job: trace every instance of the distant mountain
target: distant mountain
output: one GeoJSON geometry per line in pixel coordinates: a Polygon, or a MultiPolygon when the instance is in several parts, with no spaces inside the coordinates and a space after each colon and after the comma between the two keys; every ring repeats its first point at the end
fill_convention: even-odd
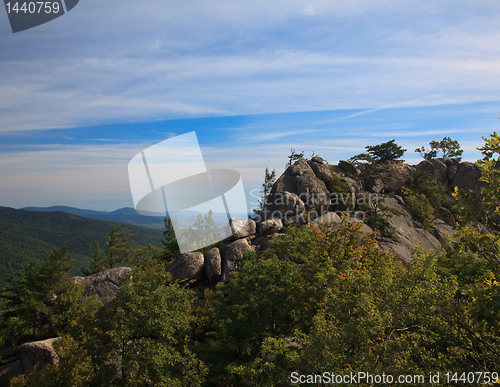
{"type": "Polygon", "coordinates": [[[111,212],[88,210],[65,206],[53,206],[51,207],[30,207],[22,208],[22,210],[31,211],[48,212],[61,211],[69,214],[76,215],[92,219],[112,221],[122,223],[126,223],[149,228],[158,229],[164,229],[164,216],[147,216],[139,214],[134,208],[123,208],[111,212]]]}
{"type": "MultiPolygon", "coordinates": [[[[131,224],[144,227],[164,230],[164,220],[165,216],[148,216],[140,214],[133,208],[127,207],[110,212],[89,210],[65,206],[53,206],[51,207],[26,207],[21,209],[28,211],[50,212],[59,211],[92,219],[105,220],[131,224]]],[[[182,211],[174,214],[181,227],[187,227],[192,226],[194,217],[201,213],[194,211],[182,211]]],[[[226,224],[228,220],[226,213],[215,213],[212,217],[216,224],[222,226],[226,224]]],[[[234,214],[238,219],[242,220],[247,218],[247,214],[234,214]]]]}
{"type": "MultiPolygon", "coordinates": [[[[5,280],[14,272],[34,261],[39,261],[55,247],[59,248],[69,245],[73,246],[70,251],[74,258],[75,266],[72,271],[72,275],[80,275],[80,267],[90,265],[90,259],[89,248],[93,240],[97,240],[104,247],[107,233],[115,225],[122,223],[105,220],[91,219],[61,211],[31,211],[0,207],[0,288],[6,285],[5,280]]],[[[161,248],[162,231],[126,224],[122,230],[129,234],[137,234],[134,239],[139,247],[151,244],[161,248]]],[[[99,211],[80,210],[69,207],[52,207],[58,209],[63,209],[77,210],[87,215],[99,214],[99,211]]]]}

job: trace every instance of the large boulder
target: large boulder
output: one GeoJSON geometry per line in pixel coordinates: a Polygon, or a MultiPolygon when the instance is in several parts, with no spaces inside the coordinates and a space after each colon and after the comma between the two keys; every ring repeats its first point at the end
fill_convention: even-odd
{"type": "Polygon", "coordinates": [[[204,262],[204,257],[202,253],[198,252],[194,252],[190,253],[186,253],[181,255],[169,266],[168,271],[172,276],[172,280],[197,280],[201,279],[203,274],[204,262]]]}
{"type": "MultiPolygon", "coordinates": [[[[299,218],[303,217],[304,210],[310,211],[316,209],[327,206],[329,201],[329,193],[323,181],[317,177],[314,171],[306,160],[299,160],[286,170],[282,176],[276,181],[267,200],[266,205],[262,213],[263,220],[278,218],[293,222],[299,222],[299,218]]],[[[320,165],[319,163],[314,163],[320,165]]]]}
{"type": "Polygon", "coordinates": [[[310,161],[308,163],[310,167],[311,167],[315,174],[318,178],[324,181],[326,179],[330,179],[332,178],[332,174],[329,167],[325,164],[322,162],[320,163],[314,160],[319,158],[315,157],[310,161]]]}
{"type": "Polygon", "coordinates": [[[381,174],[384,186],[384,192],[397,192],[407,181],[410,177],[410,173],[412,172],[412,168],[405,164],[398,163],[385,166],[383,171],[381,174]]]}
{"type": "Polygon", "coordinates": [[[448,167],[442,160],[438,159],[434,159],[430,160],[425,160],[419,163],[416,167],[417,171],[421,171],[427,173],[430,177],[433,180],[444,185],[448,182],[448,167]]]}
{"type": "Polygon", "coordinates": [[[24,373],[40,371],[43,366],[50,365],[56,366],[59,362],[59,357],[54,348],[54,343],[60,339],[59,337],[33,342],[23,344],[20,348],[21,362],[24,373]]]}
{"type": "Polygon", "coordinates": [[[268,235],[277,233],[283,228],[283,224],[281,220],[282,219],[274,218],[273,219],[269,219],[264,221],[260,223],[258,228],[259,234],[264,235],[268,235]]]}
{"type": "Polygon", "coordinates": [[[241,258],[245,253],[255,251],[256,247],[249,244],[248,239],[239,239],[225,246],[223,251],[222,266],[222,275],[220,281],[225,283],[229,282],[230,278],[230,273],[238,269],[238,265],[241,258]]]}
{"type": "Polygon", "coordinates": [[[327,212],[317,218],[310,222],[314,224],[326,225],[330,225],[335,223],[339,223],[343,222],[339,215],[334,212],[327,212]]]}
{"type": "Polygon", "coordinates": [[[459,164],[455,174],[450,182],[450,189],[453,190],[455,186],[462,190],[479,190],[485,183],[479,181],[481,174],[481,169],[476,164],[468,162],[463,162],[459,164]]]}
{"type": "Polygon", "coordinates": [[[250,219],[242,221],[235,218],[231,218],[229,223],[231,228],[232,235],[229,239],[240,239],[252,235],[256,233],[256,225],[255,221],[250,219]]]}
{"type": "Polygon", "coordinates": [[[21,360],[16,360],[16,361],[0,366],[0,386],[7,386],[10,380],[11,379],[23,373],[22,363],[21,360]]]}
{"type": "Polygon", "coordinates": [[[83,285],[84,287],[84,292],[83,297],[86,299],[96,295],[97,300],[105,304],[106,304],[116,297],[119,290],[120,283],[127,278],[127,275],[132,269],[125,267],[111,269],[85,277],[73,277],[73,280],[83,285]]]}
{"type": "Polygon", "coordinates": [[[221,257],[219,249],[215,247],[205,252],[204,256],[205,268],[206,274],[209,280],[213,284],[219,282],[221,275],[222,271],[221,262],[221,257]]]}
{"type": "Polygon", "coordinates": [[[359,169],[355,166],[355,164],[349,161],[340,160],[338,166],[348,173],[355,176],[358,176],[360,173],[359,169]]]}

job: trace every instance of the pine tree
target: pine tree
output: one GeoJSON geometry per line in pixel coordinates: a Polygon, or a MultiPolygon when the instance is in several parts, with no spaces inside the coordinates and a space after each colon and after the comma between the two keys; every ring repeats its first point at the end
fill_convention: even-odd
{"type": "Polygon", "coordinates": [[[258,217],[260,217],[264,209],[269,195],[276,179],[276,173],[274,169],[271,173],[266,166],[265,174],[265,178],[262,187],[261,191],[262,199],[258,201],[259,206],[257,208],[253,209],[253,213],[258,217]]]}
{"type": "Polygon", "coordinates": [[[16,318],[20,321],[22,326],[31,328],[33,336],[36,336],[38,329],[47,324],[52,311],[53,304],[58,294],[62,293],[67,285],[68,273],[72,266],[68,246],[61,249],[55,249],[49,254],[45,258],[41,266],[34,263],[16,273],[14,278],[7,280],[11,284],[3,290],[1,297],[5,300],[7,312],[3,314],[5,319],[16,318]]]}
{"type": "Polygon", "coordinates": [[[168,216],[164,218],[165,228],[163,232],[163,238],[162,243],[164,247],[161,254],[161,259],[165,262],[171,262],[177,258],[180,254],[180,252],[177,241],[176,237],[175,230],[177,226],[177,221],[175,218],[171,218],[168,216]]]}

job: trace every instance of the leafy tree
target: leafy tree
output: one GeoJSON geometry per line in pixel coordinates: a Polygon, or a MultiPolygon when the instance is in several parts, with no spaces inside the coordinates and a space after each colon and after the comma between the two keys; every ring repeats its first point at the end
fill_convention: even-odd
{"type": "Polygon", "coordinates": [[[460,223],[464,225],[468,224],[472,219],[481,222],[489,227],[500,228],[500,137],[495,131],[488,139],[484,137],[485,145],[477,149],[482,152],[483,158],[476,163],[483,169],[479,180],[487,184],[478,191],[466,191],[460,190],[456,187],[453,195],[457,200],[456,209],[461,212],[460,223]]]}
{"type": "Polygon", "coordinates": [[[460,162],[462,158],[463,151],[460,146],[459,142],[448,137],[444,137],[441,141],[432,141],[429,143],[431,147],[428,153],[424,147],[416,148],[415,152],[419,153],[424,159],[429,160],[433,159],[437,157],[438,151],[442,151],[442,158],[455,158],[460,162]]]}
{"type": "Polygon", "coordinates": [[[119,357],[121,358],[121,369],[118,376],[115,371],[117,367],[111,363],[109,367],[103,367],[100,371],[101,378],[109,378],[109,385],[194,386],[200,385],[206,372],[205,366],[189,351],[188,336],[190,327],[192,308],[192,291],[170,282],[170,275],[160,263],[151,260],[142,267],[135,268],[132,275],[133,281],[122,285],[116,299],[111,302],[106,311],[102,329],[105,359],[112,362],[119,357]]]}
{"type": "Polygon", "coordinates": [[[368,153],[359,154],[350,158],[351,161],[356,162],[366,162],[369,164],[382,164],[394,162],[404,162],[404,160],[399,160],[403,155],[407,151],[395,143],[395,140],[390,140],[390,141],[373,146],[366,146],[365,148],[368,153]]]}
{"type": "Polygon", "coordinates": [[[51,253],[46,256],[41,265],[33,264],[17,272],[14,278],[8,280],[10,284],[2,292],[1,296],[5,301],[5,310],[4,317],[7,321],[14,319],[19,323],[21,327],[31,328],[33,336],[37,335],[40,328],[49,329],[50,323],[50,318],[53,313],[53,307],[56,300],[57,296],[65,291],[68,285],[68,271],[72,268],[71,259],[69,252],[69,246],[61,249],[54,249],[51,253]]]}
{"type": "Polygon", "coordinates": [[[204,252],[212,247],[219,241],[224,238],[224,230],[216,224],[213,218],[213,213],[211,210],[205,215],[198,214],[197,218],[192,227],[181,230],[179,239],[180,243],[189,246],[189,250],[199,250],[204,252]]]}
{"type": "Polygon", "coordinates": [[[264,209],[269,195],[276,179],[276,173],[274,169],[271,173],[266,166],[265,172],[265,176],[264,181],[262,185],[261,193],[262,199],[258,201],[259,206],[253,210],[254,215],[259,219],[264,209]]]}
{"type": "Polygon", "coordinates": [[[59,363],[57,367],[45,366],[40,373],[33,372],[13,378],[10,382],[10,387],[80,387],[87,386],[94,375],[94,370],[91,361],[91,357],[85,349],[74,339],[70,336],[65,336],[55,343],[56,350],[59,357],[59,363]]]}

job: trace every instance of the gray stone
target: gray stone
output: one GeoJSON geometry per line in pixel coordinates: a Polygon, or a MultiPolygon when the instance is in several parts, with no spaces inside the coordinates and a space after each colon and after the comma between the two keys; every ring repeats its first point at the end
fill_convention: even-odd
{"type": "Polygon", "coordinates": [[[339,176],[342,177],[344,177],[346,171],[337,165],[334,165],[333,168],[333,172],[339,176]]]}
{"type": "Polygon", "coordinates": [[[186,279],[191,280],[197,280],[201,279],[203,273],[204,263],[204,257],[202,253],[198,252],[194,252],[192,253],[187,253],[180,255],[168,268],[168,272],[172,273],[172,280],[182,280],[186,279]]]}
{"type": "Polygon", "coordinates": [[[59,337],[33,342],[23,344],[20,348],[21,362],[24,373],[33,372],[39,372],[43,366],[48,365],[57,366],[59,362],[59,357],[54,348],[54,343],[60,339],[59,337]]]}
{"type": "Polygon", "coordinates": [[[359,169],[355,166],[355,164],[349,161],[340,160],[338,164],[338,166],[344,170],[345,172],[355,176],[358,176],[360,173],[359,169]]]}
{"type": "Polygon", "coordinates": [[[322,180],[331,179],[333,177],[330,169],[327,165],[322,163],[320,164],[310,161],[308,163],[314,172],[316,176],[317,177],[322,180]]]}
{"type": "Polygon", "coordinates": [[[231,218],[229,223],[231,228],[232,234],[232,239],[239,239],[247,237],[256,233],[256,226],[255,221],[250,219],[243,221],[235,218],[231,218]]]}
{"type": "Polygon", "coordinates": [[[116,297],[119,290],[120,283],[127,278],[127,275],[132,269],[125,267],[111,269],[85,277],[73,277],[74,281],[83,285],[84,287],[84,291],[83,298],[86,299],[96,295],[97,300],[105,304],[106,304],[116,297]]]}
{"type": "Polygon", "coordinates": [[[449,165],[447,172],[447,176],[448,182],[451,182],[453,179],[456,173],[457,173],[458,167],[457,165],[451,165],[450,167],[449,165]]]}
{"type": "Polygon", "coordinates": [[[285,171],[285,172],[274,184],[262,214],[262,220],[277,218],[293,222],[298,222],[305,209],[309,210],[323,206],[327,206],[329,199],[329,193],[323,181],[316,177],[315,173],[306,160],[299,160],[285,171]]]}
{"type": "Polygon", "coordinates": [[[478,190],[486,184],[479,181],[481,174],[481,169],[476,164],[468,162],[463,162],[458,165],[457,170],[453,178],[450,183],[450,190],[452,190],[456,187],[461,190],[478,190]]]}
{"type": "Polygon", "coordinates": [[[398,203],[396,199],[389,197],[384,200],[384,206],[394,209],[397,214],[387,210],[382,211],[380,215],[384,217],[394,229],[396,235],[394,240],[385,238],[379,241],[379,246],[385,251],[396,255],[405,262],[410,262],[412,259],[411,252],[419,243],[423,245],[423,249],[427,253],[432,250],[436,250],[441,246],[439,240],[433,235],[424,229],[417,223],[413,219],[407,210],[398,203]]]}
{"type": "Polygon", "coordinates": [[[354,203],[356,200],[357,195],[360,193],[361,189],[361,184],[356,180],[349,177],[345,177],[344,179],[348,186],[352,197],[354,203]]]}
{"type": "Polygon", "coordinates": [[[458,241],[458,237],[454,237],[458,230],[455,230],[449,225],[442,220],[440,219],[436,219],[431,223],[433,223],[434,229],[434,235],[438,238],[442,237],[449,238],[453,241],[458,241]]]}
{"type": "Polygon", "coordinates": [[[260,223],[258,228],[259,232],[259,234],[264,235],[277,233],[283,228],[283,224],[281,220],[282,219],[275,218],[273,219],[269,219],[260,223]]]}
{"type": "Polygon", "coordinates": [[[381,193],[383,190],[385,185],[383,181],[379,178],[376,178],[368,187],[368,191],[375,193],[381,193]]]}
{"type": "Polygon", "coordinates": [[[332,212],[327,212],[312,221],[311,223],[325,225],[329,225],[333,223],[341,223],[342,220],[336,213],[332,212]]]}
{"type": "Polygon", "coordinates": [[[433,180],[444,185],[448,180],[448,167],[444,162],[439,159],[434,159],[430,160],[425,160],[419,163],[416,167],[417,170],[427,173],[433,180]]]}
{"type": "Polygon", "coordinates": [[[4,385],[7,386],[10,380],[11,379],[23,373],[23,368],[21,360],[18,360],[2,366],[0,366],[0,385],[4,385]]]}
{"type": "Polygon", "coordinates": [[[312,157],[311,161],[312,161],[319,164],[324,164],[324,160],[320,157],[319,156],[315,156],[313,157],[312,157]]]}
{"type": "Polygon", "coordinates": [[[400,205],[405,205],[405,203],[402,197],[398,195],[394,195],[394,197],[400,205]]]}
{"type": "Polygon", "coordinates": [[[255,251],[256,247],[250,245],[246,239],[239,239],[225,246],[223,251],[222,264],[222,273],[220,281],[225,283],[229,282],[230,278],[230,273],[238,268],[238,264],[240,259],[245,253],[255,251]]]}
{"type": "Polygon", "coordinates": [[[400,190],[410,177],[411,169],[405,164],[399,163],[391,164],[384,166],[384,170],[381,174],[384,186],[384,192],[396,192],[400,190]]]}
{"type": "Polygon", "coordinates": [[[220,252],[218,248],[213,248],[204,253],[204,262],[206,274],[209,280],[213,284],[219,282],[221,275],[222,271],[221,262],[221,257],[220,252]]]}

